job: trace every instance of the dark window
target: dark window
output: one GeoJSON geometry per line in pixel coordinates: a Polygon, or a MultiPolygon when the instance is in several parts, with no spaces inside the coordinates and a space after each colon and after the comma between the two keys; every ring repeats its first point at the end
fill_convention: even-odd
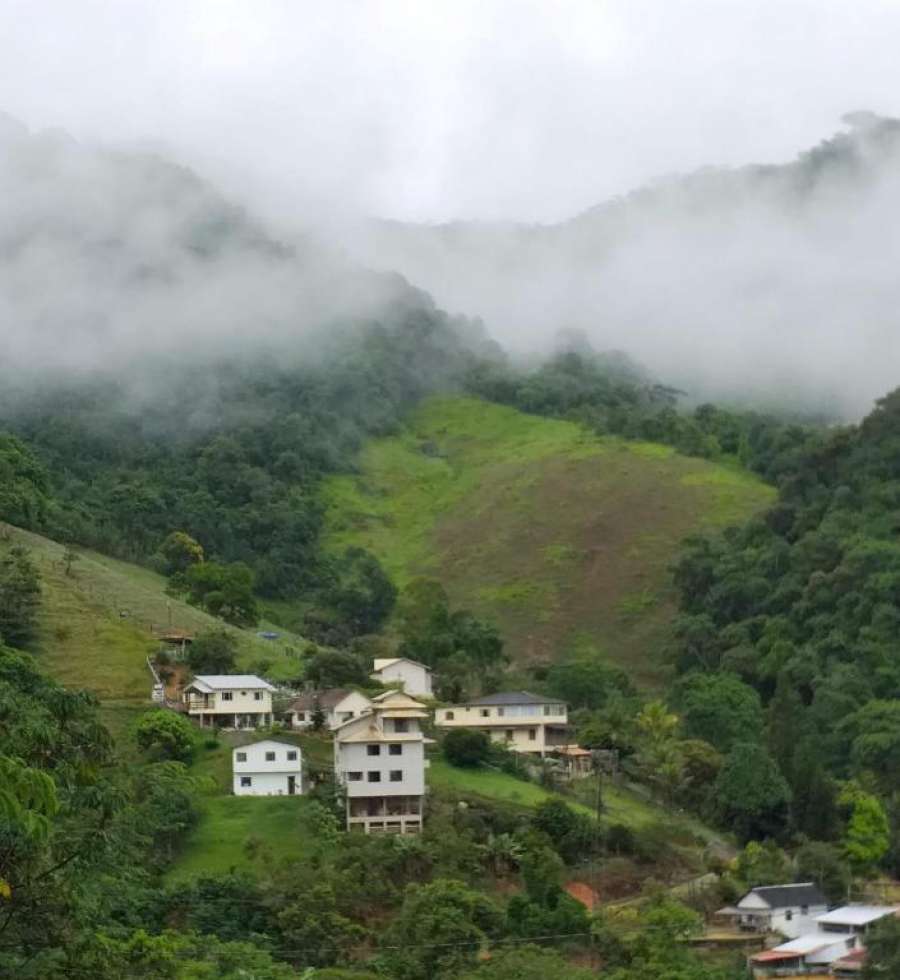
{"type": "Polygon", "coordinates": [[[512,741],[514,737],[514,731],[509,729],[505,731],[505,736],[506,740],[512,741]]]}
{"type": "Polygon", "coordinates": [[[302,722],[306,720],[305,716],[305,712],[297,712],[296,715],[298,722],[302,722]]]}
{"type": "Polygon", "coordinates": [[[455,712],[447,710],[445,714],[445,720],[454,720],[454,713],[455,712]]]}
{"type": "Polygon", "coordinates": [[[402,781],[402,770],[390,770],[390,782],[397,782],[402,781]]]}
{"type": "Polygon", "coordinates": [[[498,716],[499,716],[503,717],[505,712],[503,707],[498,707],[497,712],[498,716]]]}
{"type": "Polygon", "coordinates": [[[254,699],[258,701],[262,700],[263,698],[263,693],[258,691],[254,693],[254,699]]]}
{"type": "Polygon", "coordinates": [[[369,771],[367,775],[368,782],[381,782],[381,771],[369,771]]]}
{"type": "Polygon", "coordinates": [[[486,708],[482,708],[480,713],[482,717],[489,717],[490,715],[490,709],[486,708]]]}
{"type": "Polygon", "coordinates": [[[529,740],[536,740],[536,729],[532,728],[530,729],[529,730],[529,740]]]}
{"type": "Polygon", "coordinates": [[[276,757],[276,753],[273,751],[265,751],[265,761],[275,761],[276,757]]]}
{"type": "Polygon", "coordinates": [[[394,719],[394,726],[395,732],[400,733],[406,733],[408,730],[408,721],[405,719],[394,719]]]}
{"type": "Polygon", "coordinates": [[[803,905],[802,907],[801,905],[801,914],[805,916],[806,915],[808,914],[809,908],[807,905],[803,905]]]}
{"type": "Polygon", "coordinates": [[[370,756],[379,756],[381,753],[381,746],[377,744],[368,744],[367,747],[367,754],[370,756]]]}
{"type": "Polygon", "coordinates": [[[785,917],[786,921],[792,921],[793,917],[793,911],[789,909],[785,912],[785,917]]]}
{"type": "Polygon", "coordinates": [[[287,751],[287,761],[297,761],[297,751],[287,751]]]}
{"type": "Polygon", "coordinates": [[[222,692],[222,701],[230,701],[234,698],[232,692],[222,692]]]}
{"type": "Polygon", "coordinates": [[[362,781],[362,772],[352,771],[348,773],[348,781],[362,781]]]}
{"type": "Polygon", "coordinates": [[[402,755],[402,744],[390,744],[389,747],[389,754],[395,756],[402,755]]]}
{"type": "Polygon", "coordinates": [[[236,762],[247,762],[247,752],[236,752],[236,762]]]}
{"type": "Polygon", "coordinates": [[[252,785],[252,777],[248,776],[242,776],[240,780],[240,785],[243,787],[248,787],[252,785]]]}

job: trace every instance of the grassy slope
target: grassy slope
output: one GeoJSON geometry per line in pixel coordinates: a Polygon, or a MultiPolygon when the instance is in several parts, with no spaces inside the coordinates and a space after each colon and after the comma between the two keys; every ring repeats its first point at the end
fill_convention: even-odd
{"type": "Polygon", "coordinates": [[[329,543],[335,549],[359,544],[375,553],[400,585],[417,575],[434,575],[444,583],[453,600],[495,618],[517,663],[546,662],[578,649],[593,650],[628,668],[639,682],[657,684],[660,671],[659,651],[675,606],[667,569],[683,536],[741,520],[772,501],[773,491],[741,469],[682,456],[661,445],[594,437],[575,424],[539,418],[471,398],[435,399],[421,407],[402,434],[369,444],[362,453],[360,475],[335,477],[327,484],[329,543]]]}
{"type": "MultiPolygon", "coordinates": [[[[428,774],[429,785],[439,792],[459,797],[471,797],[528,807],[534,807],[555,795],[536,784],[520,780],[503,772],[485,769],[468,770],[455,767],[436,757],[431,762],[428,774]]],[[[666,818],[666,813],[622,789],[608,784],[603,789],[605,816],[611,823],[620,823],[636,828],[666,818]]],[[[568,801],[575,809],[593,816],[594,811],[581,804],[568,801]]]]}
{"type": "MultiPolygon", "coordinates": [[[[103,702],[107,721],[115,734],[126,726],[134,711],[147,705],[151,688],[151,677],[146,664],[146,656],[158,649],[149,626],[167,624],[170,610],[172,625],[192,631],[223,625],[220,621],[198,609],[164,595],[165,579],[152,571],[83,550],[69,577],[64,572],[62,545],[41,536],[12,527],[9,540],[0,542],[0,551],[18,543],[25,546],[40,569],[43,589],[38,655],[43,665],[64,685],[91,689],[103,702]]],[[[301,648],[302,640],[286,634],[282,641],[268,642],[257,637],[253,632],[237,630],[240,666],[248,668],[264,659],[272,663],[269,673],[275,677],[296,675],[298,660],[290,651],[301,648]]]]}

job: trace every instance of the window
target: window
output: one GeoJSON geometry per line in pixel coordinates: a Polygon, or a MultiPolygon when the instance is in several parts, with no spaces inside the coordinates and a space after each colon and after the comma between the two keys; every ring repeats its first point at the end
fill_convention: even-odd
{"type": "Polygon", "coordinates": [[[391,782],[398,782],[402,781],[402,770],[391,770],[389,778],[391,782]]]}
{"type": "Polygon", "coordinates": [[[404,733],[408,732],[408,720],[404,719],[394,719],[394,728],[395,732],[400,733],[404,733]]]}
{"type": "Polygon", "coordinates": [[[348,781],[362,781],[362,772],[356,771],[352,771],[347,774],[348,781]]]}
{"type": "Polygon", "coordinates": [[[544,705],[543,710],[544,716],[548,716],[555,713],[553,707],[550,705],[544,705]]]}
{"type": "Polygon", "coordinates": [[[808,914],[809,908],[807,905],[803,905],[802,907],[801,905],[801,914],[805,916],[808,914]]]}
{"type": "Polygon", "coordinates": [[[245,691],[241,691],[241,695],[242,697],[246,697],[247,696],[247,692],[245,691]]]}
{"type": "Polygon", "coordinates": [[[367,752],[368,756],[379,756],[381,753],[381,746],[377,744],[367,744],[367,752]]]}
{"type": "Polygon", "coordinates": [[[236,762],[247,762],[247,752],[236,752],[236,762]]]}
{"type": "Polygon", "coordinates": [[[529,740],[533,741],[536,740],[536,729],[530,727],[528,734],[529,740]]]}
{"type": "Polygon", "coordinates": [[[287,752],[287,761],[297,761],[297,751],[292,750],[287,752]]]}
{"type": "Polygon", "coordinates": [[[389,747],[389,754],[395,756],[402,755],[402,751],[403,747],[402,744],[390,744],[389,747]]]}
{"type": "Polygon", "coordinates": [[[454,712],[449,710],[445,712],[445,720],[454,720],[454,712]]]}
{"type": "Polygon", "coordinates": [[[270,762],[275,761],[276,757],[276,753],[273,751],[265,751],[265,761],[270,762]]]}
{"type": "Polygon", "coordinates": [[[497,712],[498,716],[504,716],[504,708],[502,707],[498,707],[497,712]]]}
{"type": "Polygon", "coordinates": [[[261,701],[263,698],[263,693],[259,691],[255,692],[254,693],[254,699],[257,701],[261,701]]]}
{"type": "Polygon", "coordinates": [[[793,917],[793,910],[789,909],[785,912],[785,920],[789,922],[792,921],[793,917]]]}
{"type": "Polygon", "coordinates": [[[512,729],[507,729],[505,732],[505,736],[506,740],[511,741],[514,739],[514,733],[512,729]]]}
{"type": "Polygon", "coordinates": [[[232,692],[222,692],[221,696],[223,701],[229,701],[233,700],[233,696],[232,692]]]}
{"type": "Polygon", "coordinates": [[[489,717],[490,715],[490,709],[486,708],[482,708],[480,712],[481,716],[484,717],[489,717]]]}
{"type": "Polygon", "coordinates": [[[367,778],[369,782],[381,782],[381,771],[369,771],[367,774],[367,778]]]}
{"type": "Polygon", "coordinates": [[[240,779],[240,787],[248,787],[252,786],[252,777],[248,776],[242,776],[240,779]]]}
{"type": "Polygon", "coordinates": [[[296,717],[298,722],[304,722],[306,719],[306,713],[301,711],[302,712],[296,712],[296,717]]]}

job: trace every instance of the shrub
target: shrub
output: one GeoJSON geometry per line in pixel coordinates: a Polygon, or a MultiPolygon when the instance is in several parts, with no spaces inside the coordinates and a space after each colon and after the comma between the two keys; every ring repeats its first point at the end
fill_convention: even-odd
{"type": "Polygon", "coordinates": [[[491,754],[491,745],[489,737],[483,732],[465,729],[459,729],[448,732],[444,738],[443,745],[443,753],[448,762],[459,767],[476,767],[487,761],[491,754]]]}

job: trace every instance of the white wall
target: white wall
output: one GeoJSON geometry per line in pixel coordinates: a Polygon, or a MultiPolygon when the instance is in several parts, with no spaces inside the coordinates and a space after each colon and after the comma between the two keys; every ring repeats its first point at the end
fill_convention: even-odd
{"type": "Polygon", "coordinates": [[[272,694],[269,690],[236,689],[226,691],[218,690],[209,695],[213,706],[209,707],[203,707],[201,702],[203,694],[192,690],[189,696],[198,698],[197,704],[190,708],[190,713],[224,714],[231,713],[270,713],[272,709],[272,694]],[[231,700],[223,700],[223,694],[231,694],[231,700]]]}
{"type": "MultiPolygon", "coordinates": [[[[289,773],[234,773],[233,780],[233,795],[271,796],[276,795],[289,795],[289,773]],[[252,781],[250,786],[241,786],[241,778],[248,778],[252,781]]],[[[295,775],[295,795],[301,795],[303,790],[301,775],[298,771],[295,775]]]]}
{"type": "Polygon", "coordinates": [[[403,683],[404,692],[410,695],[432,696],[432,681],[431,672],[424,667],[404,660],[400,660],[383,668],[375,674],[381,682],[386,684],[399,682],[403,683]]]}
{"type": "MultiPolygon", "coordinates": [[[[326,726],[332,730],[352,717],[357,717],[371,707],[371,701],[364,695],[359,692],[352,691],[332,708],[325,711],[326,726]]],[[[304,718],[299,720],[297,711],[291,713],[291,726],[300,729],[311,728],[314,709],[308,709],[303,712],[304,718]]]]}
{"type": "Polygon", "coordinates": [[[789,909],[780,909],[773,912],[771,919],[771,928],[789,939],[794,939],[817,931],[816,917],[822,915],[828,909],[824,906],[809,906],[806,914],[802,914],[800,907],[789,909]],[[789,920],[787,916],[788,912],[792,913],[789,920]]]}
{"type": "Polygon", "coordinates": [[[421,795],[425,793],[424,762],[424,744],[420,741],[399,742],[393,743],[383,742],[373,743],[336,743],[335,749],[336,765],[340,779],[344,784],[349,797],[407,795],[421,795]],[[369,756],[367,744],[378,745],[381,753],[377,756],[369,756]],[[395,782],[390,781],[390,773],[394,769],[402,772],[402,780],[395,782]],[[401,745],[401,755],[391,755],[388,747],[392,744],[401,745]],[[352,781],[347,777],[350,772],[362,772],[362,780],[352,781]],[[367,776],[371,772],[380,773],[380,782],[371,782],[367,776]]]}

